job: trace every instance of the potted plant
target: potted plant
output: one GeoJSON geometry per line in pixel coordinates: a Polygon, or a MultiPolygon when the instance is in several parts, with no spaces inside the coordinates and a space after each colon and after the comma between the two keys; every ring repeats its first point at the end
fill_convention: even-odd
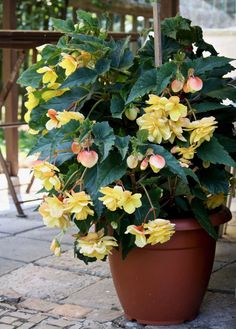
{"type": "MultiPolygon", "coordinates": [[[[19,83],[27,87],[26,117],[31,133],[39,136],[30,154],[38,153],[38,160],[33,169],[35,177],[40,178],[47,194],[38,209],[46,226],[60,228],[63,234],[71,224],[78,228],[78,233],[73,236],[75,240],[74,254],[86,263],[98,260],[105,260],[109,254],[114,283],[127,317],[143,323],[162,324],[178,323],[194,318],[197,314],[208,283],[212,267],[217,236],[217,227],[231,218],[230,212],[223,206],[233,180],[225,167],[235,166],[235,155],[236,149],[232,122],[236,120],[236,111],[233,105],[225,105],[223,99],[236,100],[236,90],[225,75],[234,68],[230,64],[231,59],[218,56],[214,48],[203,40],[200,27],[192,26],[190,21],[179,16],[162,21],[163,64],[157,69],[154,64],[154,53],[153,38],[149,39],[134,57],[129,48],[129,38],[122,40],[109,39],[100,22],[89,13],[78,11],[78,25],[69,20],[65,21],[54,19],[54,27],[64,33],[56,45],[45,45],[40,48],[40,60],[21,75],[19,83]]],[[[60,245],[62,234],[53,240],[51,250],[58,256],[61,252],[60,245]]]]}

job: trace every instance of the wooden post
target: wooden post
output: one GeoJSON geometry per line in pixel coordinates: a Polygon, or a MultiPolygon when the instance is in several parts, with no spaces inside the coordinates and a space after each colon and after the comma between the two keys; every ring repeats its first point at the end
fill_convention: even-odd
{"type": "Polygon", "coordinates": [[[157,0],[154,4],[153,2],[153,11],[154,29],[154,41],[155,59],[155,66],[158,67],[162,65],[162,56],[161,37],[161,32],[160,17],[161,5],[160,1],[157,0]]]}
{"type": "Polygon", "coordinates": [[[162,7],[161,14],[161,20],[170,17],[174,17],[179,11],[179,0],[170,0],[172,1],[161,0],[161,9],[162,7]]]}
{"type": "MultiPolygon", "coordinates": [[[[18,132],[17,128],[13,128],[5,130],[6,148],[6,161],[10,163],[10,176],[17,176],[18,172],[18,132]]],[[[15,83],[9,94],[5,103],[6,114],[5,119],[6,122],[16,122],[18,118],[18,87],[15,83]]],[[[7,30],[16,28],[16,0],[3,0],[3,29],[7,30]]],[[[3,83],[7,83],[11,76],[11,74],[17,60],[17,54],[16,50],[4,49],[3,52],[3,83]]]]}
{"type": "Polygon", "coordinates": [[[120,18],[120,30],[121,32],[125,32],[125,22],[126,16],[125,15],[121,15],[120,18]]]}

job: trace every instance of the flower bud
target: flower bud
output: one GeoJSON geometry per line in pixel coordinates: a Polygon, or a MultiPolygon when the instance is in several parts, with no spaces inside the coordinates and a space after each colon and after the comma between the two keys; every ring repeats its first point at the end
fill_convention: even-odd
{"type": "Polygon", "coordinates": [[[132,155],[128,156],[127,160],[127,164],[130,169],[133,169],[137,167],[138,163],[138,157],[136,155],[130,154],[132,155]]]}
{"type": "Polygon", "coordinates": [[[71,146],[72,152],[76,154],[78,154],[81,150],[81,144],[77,142],[73,142],[71,146]]]}
{"type": "Polygon", "coordinates": [[[80,151],[77,156],[77,161],[81,163],[84,167],[90,168],[94,166],[96,164],[98,160],[98,156],[97,152],[93,151],[83,150],[84,151],[80,151]]]}
{"type": "Polygon", "coordinates": [[[146,169],[148,166],[148,158],[146,158],[141,162],[140,169],[142,170],[146,170],[146,169]]]}
{"type": "Polygon", "coordinates": [[[60,247],[60,244],[57,239],[53,239],[51,244],[50,249],[51,252],[55,253],[55,250],[60,247]]]}
{"type": "Polygon", "coordinates": [[[61,257],[61,248],[59,247],[57,248],[56,248],[54,252],[55,256],[59,257],[60,255],[61,257]]]}
{"type": "Polygon", "coordinates": [[[57,111],[53,109],[49,109],[47,112],[47,116],[51,118],[51,119],[55,119],[57,114],[57,111]]]}
{"type": "Polygon", "coordinates": [[[113,229],[117,229],[118,227],[118,223],[114,221],[113,222],[112,220],[111,225],[113,229]]]}
{"type": "Polygon", "coordinates": [[[189,87],[188,86],[186,82],[183,87],[183,91],[186,93],[189,93],[190,91],[189,87]]]}
{"type": "Polygon", "coordinates": [[[188,87],[190,92],[193,93],[194,93],[202,89],[203,85],[203,84],[202,80],[198,77],[196,77],[192,76],[194,77],[189,77],[187,81],[187,87],[188,87]]]}
{"type": "Polygon", "coordinates": [[[157,173],[164,167],[166,162],[165,161],[164,157],[160,156],[162,155],[152,155],[149,160],[149,163],[153,171],[153,172],[157,173]]]}
{"type": "Polygon", "coordinates": [[[176,93],[182,90],[182,89],[184,85],[184,81],[178,80],[174,80],[173,82],[172,80],[171,87],[172,91],[176,93]]]}
{"type": "Polygon", "coordinates": [[[125,111],[125,115],[130,121],[134,121],[136,119],[139,112],[139,109],[136,107],[130,107],[132,108],[127,108],[125,111]]]}

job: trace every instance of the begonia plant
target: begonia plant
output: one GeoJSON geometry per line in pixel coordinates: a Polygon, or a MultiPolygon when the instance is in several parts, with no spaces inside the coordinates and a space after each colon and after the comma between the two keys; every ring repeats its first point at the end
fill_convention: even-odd
{"type": "MultiPolygon", "coordinates": [[[[92,15],[83,11],[77,11],[78,23],[74,24],[71,20],[53,20],[55,29],[64,33],[56,45],[50,44],[40,47],[40,59],[23,73],[19,79],[20,84],[27,87],[27,95],[25,120],[29,123],[30,133],[38,135],[31,153],[39,156],[33,169],[35,177],[40,178],[46,194],[38,210],[48,227],[61,229],[64,234],[72,224],[79,231],[73,235],[76,256],[86,262],[105,259],[112,252],[112,248],[121,248],[124,258],[133,247],[143,248],[148,244],[164,243],[172,238],[176,228],[171,219],[195,217],[212,238],[217,238],[217,233],[209,220],[209,215],[223,205],[234,182],[227,168],[235,166],[236,147],[232,122],[236,121],[236,110],[230,101],[236,100],[236,90],[231,81],[225,75],[233,69],[229,58],[219,56],[214,48],[203,40],[201,27],[191,25],[190,21],[179,16],[162,21],[162,38],[163,64],[157,69],[154,63],[154,44],[151,36],[135,55],[130,49],[130,39],[115,40],[109,37],[100,21],[92,15]]],[[[62,233],[52,241],[51,250],[57,255],[61,254],[60,246],[62,233]]]]}

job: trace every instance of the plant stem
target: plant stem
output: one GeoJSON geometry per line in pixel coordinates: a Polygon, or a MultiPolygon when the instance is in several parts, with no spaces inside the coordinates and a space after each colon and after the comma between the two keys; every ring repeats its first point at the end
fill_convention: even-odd
{"type": "Polygon", "coordinates": [[[104,101],[104,99],[102,98],[98,100],[92,107],[87,116],[88,119],[90,115],[93,111],[100,103],[104,101]]]}
{"type": "Polygon", "coordinates": [[[190,112],[193,116],[196,121],[197,119],[194,112],[193,108],[192,108],[190,103],[188,99],[186,97],[185,100],[190,110],[190,112]]]}
{"type": "Polygon", "coordinates": [[[151,199],[147,190],[143,184],[139,183],[142,187],[146,195],[151,207],[145,218],[146,221],[148,215],[150,212],[151,211],[153,211],[154,219],[156,219],[156,213],[155,208],[153,204],[151,199]]]}
{"type": "Polygon", "coordinates": [[[65,191],[65,190],[69,183],[79,172],[79,170],[76,171],[70,176],[65,184],[63,190],[62,188],[62,192],[65,191]]]}

